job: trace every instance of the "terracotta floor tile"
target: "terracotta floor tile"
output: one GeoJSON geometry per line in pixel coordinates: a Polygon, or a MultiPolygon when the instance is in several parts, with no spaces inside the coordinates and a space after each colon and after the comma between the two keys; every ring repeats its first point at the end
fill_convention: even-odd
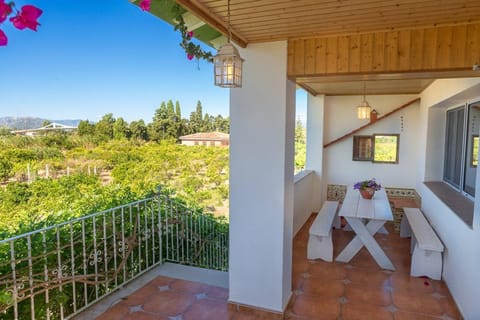
{"type": "Polygon", "coordinates": [[[319,278],[341,280],[346,278],[347,272],[344,264],[334,263],[320,261],[316,263],[310,264],[308,271],[311,275],[319,278]]]}
{"type": "Polygon", "coordinates": [[[369,252],[364,248],[362,248],[358,254],[354,256],[354,258],[348,263],[350,264],[357,267],[366,268],[379,271],[381,270],[380,268],[369,252]]]}
{"type": "Polygon", "coordinates": [[[392,302],[391,295],[390,291],[382,288],[374,287],[367,287],[363,285],[354,285],[353,284],[345,286],[345,297],[348,301],[348,303],[357,304],[368,304],[380,306],[389,306],[392,302]]]}
{"type": "MultiPolygon", "coordinates": [[[[395,265],[396,271],[392,272],[381,270],[365,248],[348,263],[330,263],[319,259],[310,261],[306,257],[309,227],[313,220],[312,216],[293,241],[292,284],[294,295],[285,313],[285,319],[294,320],[350,319],[427,320],[446,318],[461,319],[460,314],[444,282],[422,278],[410,277],[410,239],[400,238],[398,234],[392,232],[392,226],[386,226],[390,232],[388,236],[376,235],[377,240],[395,265]]],[[[248,310],[228,308],[228,289],[164,277],[158,277],[109,309],[97,319],[104,320],[147,320],[154,319],[161,320],[176,316],[180,319],[239,320],[247,319],[256,320],[273,320],[271,315],[253,313],[248,310]],[[138,306],[144,308],[132,313],[129,308],[138,306]],[[163,287],[170,290],[159,290],[163,287]]],[[[333,230],[334,258],[352,240],[354,233],[341,230],[333,230]]]]}
{"type": "Polygon", "coordinates": [[[158,276],[147,284],[152,285],[159,287],[165,286],[168,285],[174,281],[175,281],[175,279],[167,277],[162,276],[158,276]]]}
{"type": "Polygon", "coordinates": [[[142,312],[134,312],[136,313],[131,313],[126,315],[123,319],[124,320],[168,320],[168,317],[164,317],[154,314],[142,312]]]}
{"type": "Polygon", "coordinates": [[[342,320],[394,320],[393,314],[384,308],[382,307],[366,304],[355,304],[347,303],[342,305],[342,320]]]}
{"type": "Polygon", "coordinates": [[[302,274],[294,274],[292,277],[292,291],[299,290],[302,288],[304,281],[305,278],[304,278],[302,274]]]}
{"type": "Polygon", "coordinates": [[[336,298],[320,298],[317,296],[301,295],[296,297],[295,301],[292,307],[292,312],[294,315],[306,317],[310,319],[316,319],[320,320],[327,319],[337,319],[340,313],[340,304],[336,298]]]}
{"type": "Polygon", "coordinates": [[[178,291],[193,294],[201,293],[206,291],[206,285],[198,282],[187,281],[185,280],[177,279],[170,283],[170,288],[175,291],[178,291]]]}
{"type": "Polygon", "coordinates": [[[137,290],[130,295],[126,297],[123,299],[123,303],[130,306],[133,305],[137,305],[146,303],[149,300],[156,295],[159,291],[158,287],[153,285],[150,283],[145,286],[137,290]]]}
{"type": "Polygon", "coordinates": [[[233,312],[229,311],[226,303],[224,302],[206,299],[198,300],[183,314],[183,320],[226,320],[230,318],[233,314],[233,312]]]}
{"type": "Polygon", "coordinates": [[[124,316],[129,313],[129,309],[126,305],[119,303],[117,303],[117,304],[109,308],[102,314],[98,317],[95,319],[100,320],[123,320],[124,316]]]}
{"type": "Polygon", "coordinates": [[[439,298],[439,302],[442,306],[444,313],[451,317],[451,318],[458,319],[462,319],[462,317],[453,299],[453,297],[452,299],[449,293],[448,296],[444,298],[439,298]]]}
{"type": "Polygon", "coordinates": [[[391,285],[390,279],[391,275],[387,272],[376,270],[371,270],[364,268],[352,268],[347,270],[347,278],[354,284],[376,287],[387,287],[391,285]]]}
{"type": "Polygon", "coordinates": [[[344,284],[339,280],[324,280],[324,279],[312,276],[313,277],[305,278],[302,288],[305,294],[320,296],[327,297],[332,297],[336,298],[340,297],[344,295],[344,284]]]}
{"type": "Polygon", "coordinates": [[[395,316],[395,320],[436,320],[440,319],[437,317],[433,317],[428,315],[416,313],[412,313],[400,311],[396,311],[394,315],[395,316]]]}
{"type": "Polygon", "coordinates": [[[441,294],[446,296],[450,296],[450,292],[448,288],[444,282],[442,281],[433,281],[432,280],[435,291],[441,294]]]}
{"type": "Polygon", "coordinates": [[[207,286],[205,292],[208,298],[211,299],[226,301],[228,300],[228,289],[220,287],[212,286],[207,286]]]}
{"type": "Polygon", "coordinates": [[[441,316],[444,312],[441,304],[438,299],[434,298],[431,294],[422,294],[416,293],[412,291],[395,291],[392,293],[393,301],[394,305],[402,311],[420,313],[433,316],[441,316]]]}
{"type": "Polygon", "coordinates": [[[233,320],[267,320],[268,318],[269,317],[262,316],[246,311],[238,311],[230,318],[233,320]]]}
{"type": "Polygon", "coordinates": [[[408,274],[398,273],[394,273],[391,278],[391,284],[394,291],[411,291],[419,293],[433,293],[435,289],[432,280],[427,278],[419,277],[412,277],[408,274]]]}
{"type": "Polygon", "coordinates": [[[308,271],[310,266],[310,262],[307,260],[294,260],[292,266],[292,273],[294,274],[299,273],[303,273],[308,271]]]}
{"type": "Polygon", "coordinates": [[[143,305],[143,309],[148,312],[155,313],[166,316],[175,316],[182,313],[196,300],[194,296],[189,294],[173,291],[168,291],[160,292],[160,294],[157,294],[155,299],[150,299],[147,303],[143,305]]]}

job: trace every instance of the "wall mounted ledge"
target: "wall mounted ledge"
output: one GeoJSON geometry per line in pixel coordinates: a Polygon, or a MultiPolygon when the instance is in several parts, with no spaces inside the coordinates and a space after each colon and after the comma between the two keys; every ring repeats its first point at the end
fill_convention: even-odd
{"type": "Polygon", "coordinates": [[[427,181],[423,184],[440,200],[448,207],[466,224],[471,228],[473,224],[474,208],[474,202],[459,192],[455,190],[443,181],[427,181]]]}

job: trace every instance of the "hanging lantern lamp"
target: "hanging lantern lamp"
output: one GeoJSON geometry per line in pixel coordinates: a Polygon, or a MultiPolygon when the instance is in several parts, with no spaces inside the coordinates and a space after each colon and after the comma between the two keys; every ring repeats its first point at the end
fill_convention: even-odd
{"type": "Polygon", "coordinates": [[[215,85],[224,88],[238,88],[242,87],[242,65],[244,60],[240,56],[238,51],[230,42],[231,37],[230,14],[230,0],[227,3],[228,35],[228,41],[225,45],[221,46],[214,58],[214,77],[215,85]]]}
{"type": "Polygon", "coordinates": [[[363,99],[362,103],[357,107],[357,115],[358,119],[370,119],[370,114],[372,110],[371,106],[369,104],[366,100],[366,86],[364,81],[364,86],[363,99]]]}

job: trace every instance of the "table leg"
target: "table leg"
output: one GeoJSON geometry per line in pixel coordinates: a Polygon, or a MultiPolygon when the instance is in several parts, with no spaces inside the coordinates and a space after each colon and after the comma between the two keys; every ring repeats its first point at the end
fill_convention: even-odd
{"type": "Polygon", "coordinates": [[[345,262],[349,262],[360,250],[364,245],[372,255],[376,262],[384,269],[391,270],[395,270],[395,269],[392,263],[373,237],[374,234],[384,225],[385,221],[377,220],[370,220],[365,226],[360,219],[346,217],[347,221],[350,225],[357,235],[352,240],[337,257],[335,261],[345,262]]]}

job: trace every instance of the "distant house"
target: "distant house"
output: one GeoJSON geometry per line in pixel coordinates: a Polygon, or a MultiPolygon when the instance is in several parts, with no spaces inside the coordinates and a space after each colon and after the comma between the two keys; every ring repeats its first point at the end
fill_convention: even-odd
{"type": "Polygon", "coordinates": [[[207,133],[198,133],[182,136],[179,139],[181,140],[181,144],[191,146],[197,145],[210,146],[229,146],[229,134],[224,133],[220,132],[209,132],[207,133]]]}
{"type": "Polygon", "coordinates": [[[75,130],[78,128],[76,127],[70,126],[54,122],[51,123],[45,126],[39,128],[29,129],[19,130],[15,130],[11,131],[12,134],[19,135],[34,136],[43,135],[47,133],[47,132],[58,131],[64,131],[68,132],[69,131],[75,130]]]}

